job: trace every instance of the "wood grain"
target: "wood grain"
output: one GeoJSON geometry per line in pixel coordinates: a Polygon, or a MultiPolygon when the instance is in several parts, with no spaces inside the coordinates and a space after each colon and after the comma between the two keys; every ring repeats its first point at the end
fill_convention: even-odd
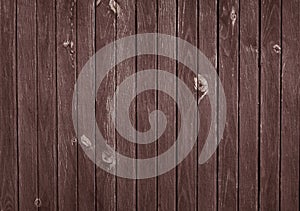
{"type": "Polygon", "coordinates": [[[276,45],[281,46],[280,37],[280,23],[281,19],[280,14],[280,0],[265,0],[261,2],[261,52],[261,94],[260,104],[261,102],[260,111],[261,114],[260,119],[260,210],[279,210],[279,174],[280,152],[280,52],[276,50],[276,45]]]}
{"type": "MultiPolygon", "coordinates": [[[[198,31],[198,47],[204,55],[208,58],[215,68],[217,68],[216,63],[217,65],[217,1],[209,1],[201,0],[198,7],[199,13],[198,20],[199,24],[198,31]]],[[[216,210],[217,206],[217,154],[215,153],[209,160],[208,162],[202,165],[198,165],[198,193],[197,204],[199,210],[216,210]]],[[[211,106],[207,96],[203,98],[198,106],[199,110],[198,114],[200,119],[199,126],[200,124],[200,130],[198,136],[198,154],[199,156],[203,147],[210,129],[211,119],[211,112],[210,114],[211,106]]],[[[198,98],[204,94],[199,91],[198,92],[198,98]]],[[[211,89],[216,89],[217,87],[209,87],[209,91],[211,89]]]]}
{"type": "MultiPolygon", "coordinates": [[[[157,100],[158,110],[163,111],[166,117],[168,122],[167,127],[163,134],[157,141],[157,154],[159,155],[168,150],[168,148],[174,144],[176,140],[176,120],[177,116],[176,109],[176,103],[168,96],[161,92],[157,92],[157,100]]],[[[173,169],[165,174],[161,175],[157,178],[157,196],[158,210],[166,211],[171,210],[176,210],[176,168],[173,169]]],[[[166,34],[176,36],[176,13],[177,9],[175,0],[159,0],[157,5],[158,9],[157,20],[158,33],[166,34]]],[[[176,66],[176,61],[168,59],[167,58],[158,56],[158,61],[157,69],[167,71],[172,73],[175,77],[177,73],[176,66]]],[[[169,82],[173,88],[174,92],[173,92],[176,97],[176,80],[174,76],[174,79],[164,79],[169,82]]],[[[176,153],[174,153],[173,161],[170,162],[176,163],[176,153]]],[[[170,48],[176,49],[176,41],[170,48]]],[[[158,85],[158,89],[162,89],[164,85],[158,85]]],[[[161,51],[162,46],[158,46],[158,51],[161,51]]],[[[157,159],[158,163],[161,163],[160,159],[157,159]]],[[[173,53],[174,57],[176,54],[176,50],[173,53]]]]}
{"type": "Polygon", "coordinates": [[[39,209],[33,204],[38,196],[38,153],[37,130],[38,107],[37,104],[37,37],[36,2],[33,3],[28,0],[18,0],[17,13],[17,44],[18,48],[17,55],[17,60],[18,106],[18,136],[19,150],[18,154],[19,168],[19,210],[35,210],[39,209]]]}
{"type": "MultiPolygon", "coordinates": [[[[106,140],[108,145],[115,149],[116,145],[115,143],[116,139],[115,128],[112,122],[110,108],[114,101],[113,95],[115,88],[115,84],[116,78],[115,73],[115,69],[112,69],[104,78],[100,87],[97,91],[96,112],[96,118],[98,126],[106,140]]],[[[109,5],[110,1],[104,0],[96,7],[96,51],[100,50],[103,47],[116,39],[116,21],[117,15],[113,11],[109,5]]],[[[116,210],[116,180],[115,176],[110,174],[99,168],[96,168],[96,210],[116,210]]],[[[108,163],[108,168],[113,168],[115,171],[115,165],[110,166],[108,163]]],[[[102,58],[107,59],[113,61],[110,54],[110,58],[102,58]]]]}
{"type": "Polygon", "coordinates": [[[300,36],[300,14],[299,16],[300,6],[299,1],[282,1],[282,75],[282,90],[281,101],[282,99],[281,112],[281,170],[280,174],[281,178],[281,184],[280,191],[281,195],[280,202],[281,204],[280,209],[285,210],[299,210],[299,151],[300,129],[300,88],[299,84],[300,78],[299,69],[300,65],[299,65],[300,51],[300,45],[298,40],[300,36]]]}
{"type": "Polygon", "coordinates": [[[39,205],[42,209],[53,210],[57,209],[57,149],[56,108],[56,68],[55,29],[55,1],[41,1],[37,1],[37,78],[37,101],[38,123],[37,129],[38,145],[38,192],[41,205],[39,205]]]}
{"type": "MultiPolygon", "coordinates": [[[[88,60],[92,57],[95,52],[95,0],[77,0],[77,59],[77,75],[80,74],[83,67],[88,60]]],[[[95,210],[96,206],[95,189],[96,189],[95,176],[95,165],[85,154],[82,148],[78,144],[78,210],[95,210]]]]}
{"type": "MultiPolygon", "coordinates": [[[[126,0],[124,1],[120,1],[119,4],[121,11],[117,18],[116,29],[117,39],[136,34],[136,0],[126,0]]],[[[136,185],[137,184],[136,180],[122,178],[118,176],[117,181],[117,210],[135,210],[137,202],[136,185]]],[[[119,86],[123,81],[125,79],[136,72],[136,59],[132,58],[124,61],[117,65],[116,80],[116,85],[119,86]]],[[[116,147],[118,152],[132,158],[136,158],[136,144],[130,143],[126,140],[118,133],[116,136],[116,147]]],[[[132,103],[132,109],[130,113],[130,117],[131,121],[133,127],[136,128],[136,99],[132,103]]],[[[116,46],[117,50],[117,58],[121,55],[127,52],[127,49],[133,46],[127,46],[123,48],[116,46]]],[[[126,90],[127,93],[136,93],[136,90],[130,90],[128,87],[126,90]]],[[[120,99],[117,98],[117,103],[122,103],[120,99]]],[[[120,115],[117,111],[116,113],[116,119],[120,115]]],[[[136,139],[135,133],[130,135],[136,139]]]]}
{"type": "Polygon", "coordinates": [[[0,210],[8,210],[10,211],[18,209],[18,166],[17,162],[18,158],[17,146],[18,148],[17,139],[17,83],[16,75],[17,77],[16,61],[16,1],[0,1],[0,45],[2,49],[5,49],[5,53],[1,52],[0,57],[1,70],[0,73],[0,82],[1,86],[0,93],[0,164],[0,210]]]}
{"type": "MultiPolygon", "coordinates": [[[[153,1],[143,0],[136,0],[137,26],[137,34],[144,33],[152,33],[157,31],[157,2],[152,0],[153,1]]],[[[137,210],[157,210],[157,178],[150,178],[150,179],[137,180],[137,210]]],[[[136,110],[137,120],[137,130],[141,132],[146,131],[150,129],[150,125],[148,119],[150,112],[156,109],[157,97],[156,92],[147,91],[137,96],[137,106],[136,110]]],[[[137,57],[137,71],[140,71],[148,69],[155,69],[157,66],[157,61],[156,57],[150,55],[146,55],[141,57],[137,57]]],[[[147,147],[143,147],[142,145],[137,145],[137,154],[138,158],[154,157],[157,152],[157,145],[147,145],[147,147]]],[[[137,88],[142,85],[143,81],[137,79],[137,88]]],[[[148,78],[149,81],[150,79],[155,85],[157,80],[154,76],[153,78],[148,78]]],[[[156,165],[155,168],[148,168],[147,171],[152,172],[156,172],[156,165]]],[[[138,165],[137,167],[137,172],[141,169],[138,165]]],[[[147,47],[152,48],[152,45],[147,47]]],[[[154,140],[157,140],[156,136],[154,140]]]]}
{"type": "Polygon", "coordinates": [[[220,1],[219,4],[219,69],[219,76],[225,92],[227,105],[227,111],[226,124],[223,136],[223,139],[219,146],[218,181],[218,210],[236,210],[238,205],[237,186],[238,188],[238,60],[239,62],[238,53],[238,34],[239,18],[240,14],[238,13],[239,9],[238,1],[234,0],[228,1],[220,1]]]}
{"type": "Polygon", "coordinates": [[[57,90],[58,128],[58,206],[59,210],[74,210],[78,209],[78,178],[77,171],[78,167],[77,158],[77,140],[72,120],[72,99],[76,77],[76,71],[77,67],[76,60],[77,45],[76,28],[76,2],[72,0],[58,0],[56,3],[56,11],[57,21],[56,25],[57,31],[56,35],[57,45],[57,90]]]}
{"type": "MultiPolygon", "coordinates": [[[[197,206],[197,167],[198,163],[197,152],[197,146],[196,143],[194,147],[188,156],[177,167],[177,210],[196,210],[197,206]]],[[[196,46],[197,46],[197,25],[198,20],[197,11],[197,1],[179,1],[177,7],[178,7],[177,14],[177,22],[178,32],[177,36],[187,41],[196,46]]],[[[178,75],[179,79],[184,81],[187,86],[193,91],[194,89],[194,76],[189,69],[181,64],[178,64],[178,75]]],[[[178,131],[181,127],[190,127],[186,125],[181,125],[177,117],[178,125],[178,131]]],[[[196,126],[194,126],[192,130],[196,130],[196,126]]],[[[190,139],[191,137],[186,136],[186,139],[190,139]]],[[[178,99],[178,101],[182,101],[185,99],[178,99]]],[[[195,98],[197,93],[196,91],[195,91],[195,98]]],[[[180,115],[184,115],[184,113],[180,113],[180,115]]],[[[188,59],[189,54],[187,54],[188,59]]]]}
{"type": "Polygon", "coordinates": [[[259,144],[258,133],[259,126],[258,122],[259,118],[259,70],[258,66],[259,48],[259,6],[258,1],[240,1],[240,59],[239,82],[239,162],[239,179],[239,188],[238,192],[239,202],[239,209],[244,210],[248,209],[253,210],[258,210],[258,147],[259,144]]]}
{"type": "MultiPolygon", "coordinates": [[[[299,210],[299,147],[300,132],[299,106],[300,92],[299,81],[300,33],[299,0],[215,0],[211,1],[163,0],[62,0],[49,1],[35,0],[0,0],[0,65],[0,210],[166,210],[299,210]],[[227,104],[227,118],[224,135],[217,152],[203,165],[198,165],[198,156],[202,149],[210,128],[211,118],[211,106],[208,96],[204,97],[199,103],[200,129],[197,143],[185,160],[172,170],[155,178],[139,180],[119,178],[106,172],[90,161],[78,144],[81,138],[76,136],[72,119],[72,100],[75,82],[82,68],[94,53],[113,41],[130,35],[157,32],[180,37],[198,47],[217,69],[225,92],[227,104]]],[[[95,122],[109,145],[125,156],[142,159],[158,155],[166,151],[174,142],[181,127],[181,114],[176,104],[167,94],[152,89],[138,95],[130,106],[130,118],[133,127],[142,133],[150,129],[149,114],[157,109],[165,113],[168,121],[167,128],[157,142],[147,145],[130,143],[117,132],[113,123],[111,106],[119,100],[113,98],[114,91],[126,78],[138,71],[158,68],[178,76],[198,98],[203,94],[194,89],[194,73],[182,64],[168,58],[152,55],[143,55],[123,61],[106,74],[97,91],[95,122]]],[[[133,46],[117,47],[117,53],[106,58],[112,61],[133,46]]],[[[119,169],[113,164],[108,164],[107,168],[119,169]]],[[[157,77],[152,77],[153,84],[157,84],[157,77]]],[[[174,79],[174,93],[178,89],[174,79]]],[[[137,86],[143,85],[143,81],[138,81],[137,86]]],[[[126,92],[136,93],[135,89],[126,92]]],[[[148,171],[157,171],[156,167],[148,171]]]]}

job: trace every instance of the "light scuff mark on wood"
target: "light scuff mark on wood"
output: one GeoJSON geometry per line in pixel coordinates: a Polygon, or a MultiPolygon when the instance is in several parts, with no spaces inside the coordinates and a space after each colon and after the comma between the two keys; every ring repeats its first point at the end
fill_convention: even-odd
{"type": "Polygon", "coordinates": [[[96,2],[96,6],[99,6],[101,2],[101,0],[97,0],[96,2]]]}
{"type": "Polygon", "coordinates": [[[64,48],[65,47],[66,48],[70,47],[71,49],[75,46],[74,45],[73,41],[67,40],[63,43],[64,48]]]}
{"type": "Polygon", "coordinates": [[[230,14],[230,19],[232,20],[232,24],[234,27],[237,18],[237,14],[234,7],[232,7],[232,10],[230,14]]]}
{"type": "Polygon", "coordinates": [[[198,90],[203,93],[201,97],[198,100],[198,105],[200,101],[207,95],[208,91],[208,83],[206,79],[200,74],[198,74],[197,77],[194,77],[194,89],[197,90],[198,90]]]}
{"type": "Polygon", "coordinates": [[[278,54],[282,53],[281,52],[281,47],[277,44],[276,43],[273,47],[274,52],[278,54]]]}
{"type": "Polygon", "coordinates": [[[75,45],[73,41],[74,27],[74,23],[76,19],[75,15],[76,13],[75,9],[76,7],[76,0],[73,0],[71,3],[70,13],[69,20],[70,29],[67,40],[63,42],[63,47],[66,48],[69,53],[70,58],[71,62],[71,65],[74,70],[75,66],[75,45]]]}
{"type": "Polygon", "coordinates": [[[119,15],[120,13],[120,9],[121,11],[119,4],[114,0],[110,0],[109,3],[110,8],[115,14],[119,15]]]}
{"type": "Polygon", "coordinates": [[[36,198],[34,202],[34,205],[37,207],[41,207],[41,203],[42,205],[41,200],[42,199],[36,198]]]}
{"type": "Polygon", "coordinates": [[[88,138],[84,135],[82,135],[81,138],[81,143],[86,147],[91,147],[92,145],[91,141],[88,139],[90,138],[88,138]]]}
{"type": "Polygon", "coordinates": [[[109,170],[110,170],[115,167],[116,163],[115,155],[114,151],[103,151],[102,154],[102,159],[105,163],[109,164],[109,170]]]}

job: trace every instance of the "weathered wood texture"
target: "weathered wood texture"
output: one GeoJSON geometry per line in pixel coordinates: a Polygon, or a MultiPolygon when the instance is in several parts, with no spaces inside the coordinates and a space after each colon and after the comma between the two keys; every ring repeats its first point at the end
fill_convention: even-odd
{"type": "MultiPolygon", "coordinates": [[[[52,1],[32,0],[0,0],[0,88],[0,210],[158,210],[299,210],[300,76],[299,72],[300,44],[300,0],[190,0],[58,0],[52,1]],[[156,32],[180,37],[198,47],[206,56],[217,70],[225,91],[227,106],[227,116],[224,135],[218,149],[206,164],[198,165],[198,158],[209,132],[211,121],[211,105],[207,95],[199,103],[200,130],[197,143],[183,162],[167,173],[154,178],[139,180],[121,178],[110,174],[96,166],[86,155],[79,144],[81,137],[77,137],[72,119],[72,99],[75,85],[82,68],[94,53],[113,41],[131,35],[149,32],[156,32]]],[[[113,96],[116,88],[129,76],[145,69],[160,69],[179,76],[171,82],[174,92],[178,97],[177,80],[183,80],[197,99],[202,94],[194,88],[195,75],[188,67],[171,59],[155,55],[144,55],[125,60],[108,71],[96,92],[95,123],[110,146],[123,155],[145,159],[163,153],[174,143],[180,130],[185,127],[196,130],[196,125],[186,126],[181,124],[182,114],[173,99],[164,92],[149,90],[138,95],[132,103],[130,109],[130,118],[132,126],[141,132],[150,129],[149,114],[156,109],[163,111],[168,121],[167,128],[157,142],[146,145],[131,143],[118,133],[112,120],[121,114],[110,109],[117,103],[123,103],[113,96]]],[[[130,48],[139,46],[126,46],[122,49],[116,46],[117,54],[102,59],[113,62],[130,48]]],[[[118,171],[118,160],[107,164],[107,168],[118,171]]],[[[148,46],[157,50],[177,46],[175,41],[173,46],[148,46]]],[[[126,92],[134,93],[144,82],[138,80],[135,88],[126,92]]],[[[113,160],[114,154],[101,154],[105,157],[113,160]]],[[[152,77],[153,84],[157,86],[157,77],[152,77]]],[[[209,90],[219,88],[209,86],[209,90]]],[[[151,171],[158,171],[155,166],[151,171]]],[[[174,153],[174,163],[177,157],[174,153]]]]}
{"type": "Polygon", "coordinates": [[[17,116],[18,112],[17,105],[17,65],[16,61],[17,56],[16,47],[17,43],[16,28],[16,16],[17,10],[16,5],[16,1],[1,1],[0,6],[0,44],[2,49],[5,49],[5,54],[1,49],[0,57],[1,70],[0,71],[0,82],[1,86],[0,93],[0,170],[0,209],[5,210],[18,210],[19,195],[18,190],[18,147],[17,116]]]}
{"type": "Polygon", "coordinates": [[[258,119],[259,111],[259,68],[258,64],[259,52],[259,1],[240,1],[240,26],[239,33],[240,37],[239,44],[239,49],[240,57],[239,64],[240,66],[239,73],[239,152],[238,156],[239,168],[238,175],[239,173],[239,190],[238,194],[239,200],[239,209],[244,210],[258,210],[258,169],[259,123],[258,119]]]}
{"type": "Polygon", "coordinates": [[[260,95],[260,206],[261,210],[279,210],[279,206],[280,200],[279,196],[280,192],[279,190],[280,186],[279,180],[280,164],[280,106],[280,97],[281,60],[280,52],[281,44],[281,23],[280,9],[281,5],[279,0],[265,0],[261,2],[261,23],[260,27],[261,33],[260,42],[261,48],[260,95]]]}
{"type": "Polygon", "coordinates": [[[239,35],[239,24],[240,20],[239,7],[239,2],[236,0],[221,0],[219,3],[219,47],[218,64],[219,76],[224,88],[226,94],[227,108],[226,127],[223,136],[223,140],[219,146],[218,169],[218,210],[236,210],[238,207],[238,123],[238,77],[239,77],[238,73],[239,53],[238,49],[239,35]]]}

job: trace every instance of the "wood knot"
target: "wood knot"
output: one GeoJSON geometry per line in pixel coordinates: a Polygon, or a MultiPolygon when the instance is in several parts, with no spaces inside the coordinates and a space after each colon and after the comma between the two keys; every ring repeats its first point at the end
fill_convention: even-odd
{"type": "Polygon", "coordinates": [[[234,8],[232,8],[232,10],[230,14],[230,18],[232,21],[232,25],[234,25],[236,21],[237,17],[237,14],[234,8]]]}
{"type": "Polygon", "coordinates": [[[277,44],[276,43],[273,47],[274,52],[278,54],[282,53],[281,52],[281,47],[277,44]]]}
{"type": "Polygon", "coordinates": [[[34,202],[34,205],[37,207],[41,207],[41,199],[37,198],[36,198],[34,202]]]}
{"type": "Polygon", "coordinates": [[[110,8],[115,14],[119,15],[120,13],[120,7],[118,3],[114,0],[110,0],[109,3],[110,8]]]}
{"type": "Polygon", "coordinates": [[[203,93],[201,97],[199,98],[198,102],[199,104],[200,100],[202,100],[207,93],[208,91],[208,83],[206,79],[200,74],[198,74],[197,77],[194,77],[194,89],[197,90],[198,90],[203,93]]]}

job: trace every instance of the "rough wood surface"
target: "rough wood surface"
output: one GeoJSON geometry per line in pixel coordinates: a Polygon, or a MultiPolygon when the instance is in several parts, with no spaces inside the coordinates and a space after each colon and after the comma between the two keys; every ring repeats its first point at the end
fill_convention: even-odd
{"type": "MultiPolygon", "coordinates": [[[[127,0],[119,3],[121,11],[117,18],[116,29],[117,39],[123,38],[130,35],[134,35],[136,32],[136,5],[134,0],[127,0]]],[[[121,178],[117,178],[117,210],[127,209],[128,210],[136,210],[137,194],[136,195],[137,188],[137,182],[134,180],[121,178]]],[[[117,87],[124,80],[129,76],[136,72],[136,58],[131,58],[117,65],[116,82],[117,87]]],[[[136,157],[136,144],[129,142],[117,133],[116,143],[116,147],[118,152],[127,156],[134,158],[136,157]]],[[[132,127],[136,128],[136,99],[131,105],[131,109],[130,118],[132,125],[132,127]]],[[[117,57],[127,52],[127,48],[133,47],[131,46],[127,46],[122,49],[116,45],[117,49],[117,57]]],[[[128,87],[127,92],[130,93],[136,93],[135,87],[132,91],[128,87]]],[[[131,134],[132,137],[136,140],[136,134],[131,134]]],[[[121,114],[116,113],[116,119],[121,114]]],[[[122,103],[117,98],[117,103],[122,103]]]]}
{"type": "Polygon", "coordinates": [[[261,62],[260,107],[260,206],[261,210],[279,210],[279,205],[280,201],[279,194],[279,173],[280,169],[279,165],[280,161],[280,85],[281,70],[280,53],[281,43],[280,39],[281,30],[280,23],[281,19],[280,14],[280,0],[265,0],[261,2],[261,62]]]}
{"type": "Polygon", "coordinates": [[[78,207],[78,178],[77,171],[78,167],[77,158],[77,140],[72,120],[72,99],[76,77],[76,71],[77,67],[76,60],[77,44],[76,33],[77,35],[76,26],[76,2],[72,0],[58,0],[56,3],[56,25],[57,33],[56,31],[57,49],[57,98],[58,132],[57,130],[58,138],[58,208],[61,210],[76,210],[78,207]]]}
{"type": "MultiPolygon", "coordinates": [[[[300,35],[299,0],[201,0],[197,1],[179,0],[68,0],[43,1],[39,0],[0,0],[0,157],[0,210],[199,210],[299,210],[299,139],[300,133],[299,104],[300,94],[299,79],[300,35]],[[110,174],[98,167],[87,157],[79,144],[82,138],[76,136],[72,119],[72,101],[74,86],[82,68],[94,53],[113,41],[131,34],[157,32],[180,37],[198,47],[216,68],[225,91],[227,106],[227,118],[224,135],[216,153],[203,165],[198,165],[198,158],[209,132],[211,121],[211,106],[208,96],[201,99],[199,105],[200,129],[197,143],[189,155],[176,168],[155,178],[139,180],[121,178],[110,174]]],[[[165,93],[153,90],[149,90],[140,94],[133,100],[129,109],[131,125],[140,132],[150,130],[149,114],[156,109],[164,111],[168,122],[166,130],[158,140],[148,145],[131,143],[118,133],[112,118],[118,118],[118,111],[113,116],[112,105],[121,102],[113,98],[116,88],[128,77],[138,71],[158,68],[178,76],[178,80],[183,80],[197,99],[203,94],[194,88],[195,74],[184,65],[168,58],[154,55],[144,55],[125,60],[107,72],[98,90],[94,90],[97,95],[95,112],[97,125],[110,146],[123,155],[134,158],[145,159],[161,154],[174,144],[181,127],[191,127],[196,130],[196,125],[187,126],[181,125],[182,114],[173,99],[165,93]]],[[[116,54],[102,59],[113,61],[134,46],[116,47],[116,54]]],[[[108,163],[106,167],[118,171],[116,163],[108,163]]],[[[151,46],[145,41],[144,46],[165,48],[174,46],[151,46]]],[[[179,92],[174,78],[174,93],[179,92]]],[[[157,77],[152,77],[153,84],[157,85],[157,77]]],[[[143,81],[137,81],[137,86],[143,85],[143,81]]],[[[136,89],[126,91],[135,94],[136,89]]],[[[148,171],[157,171],[156,166],[148,171]]],[[[210,90],[218,88],[208,85],[210,90]]]]}
{"type": "Polygon", "coordinates": [[[1,86],[0,91],[0,170],[0,210],[7,210],[12,211],[18,209],[18,161],[17,124],[17,81],[16,50],[17,37],[16,36],[16,1],[1,1],[0,6],[0,44],[2,49],[5,49],[5,53],[0,52],[0,62],[1,66],[0,75],[0,82],[1,86]]]}
{"type": "MultiPolygon", "coordinates": [[[[114,125],[112,123],[110,108],[114,101],[113,97],[113,93],[115,89],[115,83],[116,79],[115,74],[115,69],[112,69],[105,77],[100,87],[97,91],[96,112],[96,116],[97,124],[104,137],[107,139],[107,144],[114,148],[116,147],[116,137],[114,125]]],[[[96,32],[95,36],[96,44],[96,52],[102,48],[106,45],[112,42],[116,39],[116,21],[117,16],[114,12],[109,5],[111,1],[109,0],[103,0],[96,8],[96,32]]],[[[116,177],[99,168],[96,168],[96,209],[99,210],[108,210],[108,211],[116,209],[116,177]]],[[[106,167],[115,169],[115,165],[110,166],[109,162],[106,167]]],[[[102,58],[105,59],[112,59],[110,58],[102,58]]]]}
{"type": "MultiPolygon", "coordinates": [[[[197,145],[195,144],[194,148],[186,158],[177,167],[177,210],[196,210],[197,204],[197,167],[198,163],[197,150],[197,145]]],[[[197,46],[197,5],[197,1],[179,1],[177,7],[178,32],[177,36],[187,41],[196,46],[197,46]]],[[[182,65],[183,64],[178,64],[178,75],[179,79],[183,80],[188,87],[189,87],[191,91],[194,90],[194,79],[195,75],[191,73],[188,68],[182,65]]],[[[180,130],[180,120],[178,120],[178,130],[180,130]]],[[[195,130],[197,126],[193,126],[191,130],[195,130]]],[[[182,127],[191,127],[186,125],[182,125],[182,127]]],[[[180,113],[180,111],[177,112],[184,116],[184,113],[180,113]]],[[[178,99],[178,101],[182,101],[185,99],[178,99]]],[[[186,139],[191,139],[191,137],[186,137],[186,139]]],[[[189,54],[187,54],[188,59],[189,54]]]]}
{"type": "Polygon", "coordinates": [[[17,79],[18,87],[17,91],[18,101],[18,143],[19,149],[18,153],[19,171],[19,210],[38,210],[34,203],[38,196],[38,160],[37,120],[38,116],[37,95],[37,53],[36,49],[37,41],[37,22],[36,17],[37,13],[36,8],[37,10],[36,2],[33,3],[28,0],[19,0],[17,7],[17,69],[17,79]]]}
{"type": "MultiPolygon", "coordinates": [[[[175,143],[176,138],[176,102],[164,93],[158,91],[157,96],[157,102],[158,110],[163,111],[167,118],[168,123],[166,124],[168,125],[165,131],[161,137],[157,139],[157,154],[159,155],[166,151],[171,146],[175,143]]],[[[176,168],[167,173],[158,177],[157,180],[157,202],[158,206],[157,209],[162,211],[175,210],[176,208],[176,168]]],[[[157,7],[162,9],[158,9],[157,20],[158,33],[161,33],[176,36],[176,11],[177,9],[175,0],[159,0],[157,7]]],[[[158,57],[157,65],[157,69],[162,70],[168,71],[176,76],[176,61],[171,60],[164,57],[158,57]]],[[[172,84],[175,97],[176,95],[176,81],[174,76],[174,79],[168,80],[172,84]]],[[[175,165],[176,159],[176,155],[174,152],[174,156],[172,161],[175,165]]],[[[171,49],[176,47],[176,43],[174,41],[173,46],[170,46],[171,49]]],[[[162,50],[162,46],[158,46],[158,51],[162,50]]],[[[176,55],[176,51],[174,51],[172,55],[176,55]]],[[[161,163],[160,158],[156,162],[161,163]]],[[[165,86],[163,85],[158,85],[158,89],[160,86],[165,86]]]]}
{"type": "MultiPolygon", "coordinates": [[[[157,31],[157,1],[146,1],[136,0],[137,26],[137,34],[142,33],[153,33],[157,31]]],[[[140,210],[149,210],[149,211],[157,209],[157,180],[154,176],[154,178],[139,180],[137,182],[137,209],[140,210]]],[[[148,118],[150,112],[156,109],[157,97],[155,92],[147,91],[137,96],[136,100],[137,126],[137,130],[141,132],[149,130],[150,126],[148,118]]],[[[137,58],[137,70],[135,71],[140,71],[148,69],[153,69],[157,68],[157,57],[150,55],[145,55],[137,58]]],[[[140,144],[137,147],[137,157],[140,158],[154,157],[157,153],[157,145],[150,144],[150,145],[146,147],[140,144]]],[[[137,79],[137,88],[143,84],[143,81],[137,79]]],[[[152,81],[155,85],[157,81],[155,77],[147,79],[152,81]]],[[[147,170],[150,172],[156,172],[156,166],[147,170]]],[[[137,166],[137,172],[142,167],[137,166]]],[[[147,48],[154,48],[148,45],[147,48]]],[[[143,43],[146,45],[148,43],[143,43]]]]}
{"type": "MultiPolygon", "coordinates": [[[[217,1],[210,1],[200,0],[198,8],[199,12],[198,19],[198,47],[206,56],[215,67],[216,69],[217,59],[217,1]]],[[[198,165],[198,209],[201,210],[216,210],[217,208],[216,201],[217,203],[217,154],[215,153],[209,160],[208,162],[202,165],[198,165]]],[[[207,96],[200,101],[199,106],[198,105],[199,110],[198,114],[200,119],[200,130],[198,136],[198,156],[202,150],[210,129],[211,119],[211,105],[207,96]]],[[[198,99],[205,93],[198,91],[198,99]]],[[[208,89],[208,93],[213,89],[218,88],[209,86],[208,89]]]]}
{"type": "MultiPolygon", "coordinates": [[[[81,70],[88,60],[94,55],[95,51],[95,0],[77,0],[77,42],[77,75],[81,74],[81,70]]],[[[96,184],[95,181],[95,165],[85,154],[82,148],[78,146],[78,210],[95,210],[96,206],[95,203],[96,198],[95,197],[96,184]]],[[[76,137],[80,139],[81,142],[81,137],[76,137]]]]}
{"type": "Polygon", "coordinates": [[[296,0],[291,1],[282,1],[282,60],[282,70],[281,75],[282,79],[281,94],[281,153],[281,170],[280,175],[281,179],[280,183],[281,183],[280,191],[281,195],[280,202],[282,210],[299,210],[299,151],[300,129],[300,76],[299,72],[300,44],[298,40],[300,36],[300,3],[296,0]]]}
{"type": "Polygon", "coordinates": [[[56,134],[57,130],[56,99],[56,70],[55,27],[55,19],[56,15],[55,13],[55,1],[45,1],[41,0],[37,2],[37,77],[37,98],[38,123],[37,127],[38,149],[38,197],[40,200],[40,205],[37,205],[43,209],[52,210],[57,209],[57,138],[56,134]]]}
{"type": "Polygon", "coordinates": [[[236,210],[238,206],[238,132],[238,65],[239,58],[238,51],[238,41],[239,21],[240,17],[239,10],[239,2],[235,0],[226,1],[221,0],[219,3],[219,47],[219,76],[224,88],[226,95],[227,110],[226,125],[223,136],[223,139],[219,146],[218,169],[218,210],[236,210]]]}
{"type": "Polygon", "coordinates": [[[259,109],[259,70],[258,65],[259,49],[259,8],[258,1],[240,1],[240,46],[239,50],[240,54],[239,83],[239,159],[238,164],[239,172],[239,190],[238,194],[239,200],[239,209],[244,210],[248,209],[253,210],[258,210],[258,148],[259,142],[258,135],[259,125],[258,121],[259,109]]]}

